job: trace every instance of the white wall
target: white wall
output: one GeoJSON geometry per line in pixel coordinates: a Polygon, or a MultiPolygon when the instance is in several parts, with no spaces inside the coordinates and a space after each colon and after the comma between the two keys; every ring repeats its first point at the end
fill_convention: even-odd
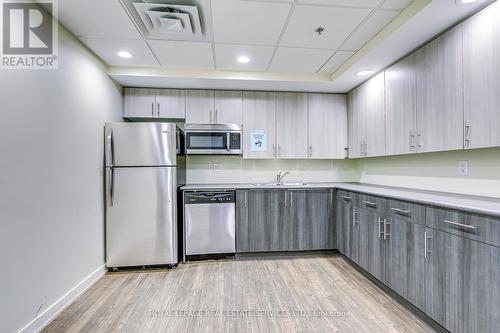
{"type": "Polygon", "coordinates": [[[105,74],[106,68],[66,30],[59,28],[59,70],[0,70],[0,261],[2,266],[0,276],[0,332],[16,332],[23,328],[93,272],[99,271],[104,263],[104,230],[102,197],[103,127],[106,120],[120,120],[121,106],[121,89],[105,74]]]}
{"type": "Polygon", "coordinates": [[[500,197],[500,148],[473,150],[400,156],[363,159],[356,162],[360,182],[382,185],[404,187],[485,196],[500,197]],[[461,159],[469,162],[469,176],[460,176],[458,172],[458,163],[461,159]]]}
{"type": "Polygon", "coordinates": [[[214,183],[249,182],[270,182],[275,181],[278,171],[288,171],[291,173],[284,179],[288,181],[335,182],[342,181],[346,182],[358,180],[359,176],[358,172],[354,166],[353,162],[346,160],[336,160],[334,161],[322,160],[249,160],[234,156],[230,157],[218,156],[188,156],[187,161],[187,171],[186,173],[187,183],[193,184],[214,183]],[[213,172],[213,164],[222,164],[222,171],[218,172],[213,172]]]}

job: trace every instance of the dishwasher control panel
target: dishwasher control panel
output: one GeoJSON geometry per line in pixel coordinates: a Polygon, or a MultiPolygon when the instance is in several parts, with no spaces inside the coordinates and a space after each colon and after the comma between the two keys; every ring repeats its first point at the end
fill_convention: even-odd
{"type": "Polygon", "coordinates": [[[211,192],[189,192],[185,194],[185,204],[205,204],[226,203],[235,203],[235,191],[227,192],[215,192],[209,191],[211,192]]]}

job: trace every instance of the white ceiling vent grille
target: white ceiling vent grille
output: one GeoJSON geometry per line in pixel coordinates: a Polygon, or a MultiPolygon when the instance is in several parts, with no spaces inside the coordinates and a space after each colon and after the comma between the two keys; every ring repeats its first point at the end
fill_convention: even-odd
{"type": "Polygon", "coordinates": [[[150,39],[196,40],[203,39],[202,23],[197,5],[191,5],[166,3],[161,0],[149,2],[145,1],[130,0],[124,2],[128,8],[137,24],[141,29],[145,38],[150,39]]]}

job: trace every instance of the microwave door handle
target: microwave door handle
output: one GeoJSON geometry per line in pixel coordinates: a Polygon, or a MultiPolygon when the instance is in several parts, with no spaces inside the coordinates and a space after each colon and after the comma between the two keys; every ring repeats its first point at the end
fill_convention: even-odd
{"type": "Polygon", "coordinates": [[[227,144],[226,142],[227,150],[228,151],[230,151],[230,133],[225,134],[228,136],[226,136],[227,144]]]}

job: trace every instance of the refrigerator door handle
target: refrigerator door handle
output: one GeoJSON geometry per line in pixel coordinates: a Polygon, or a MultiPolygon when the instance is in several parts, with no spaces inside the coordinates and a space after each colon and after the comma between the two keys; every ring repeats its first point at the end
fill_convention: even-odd
{"type": "Polygon", "coordinates": [[[110,145],[111,163],[111,167],[114,167],[115,163],[114,140],[114,135],[113,130],[111,130],[110,135],[110,145]]]}
{"type": "Polygon", "coordinates": [[[109,186],[110,190],[110,206],[113,207],[114,203],[114,189],[115,185],[114,172],[114,168],[112,167],[110,167],[110,182],[109,186]]]}

